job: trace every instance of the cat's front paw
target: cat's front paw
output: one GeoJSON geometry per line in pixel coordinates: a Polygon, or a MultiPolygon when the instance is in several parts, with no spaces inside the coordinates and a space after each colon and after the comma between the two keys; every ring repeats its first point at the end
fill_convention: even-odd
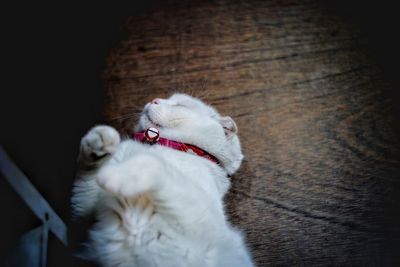
{"type": "Polygon", "coordinates": [[[152,191],[156,191],[163,186],[165,173],[165,167],[161,159],[151,155],[139,155],[121,163],[104,166],[97,175],[97,182],[104,190],[117,195],[125,197],[133,197],[139,194],[152,191]]]}
{"type": "Polygon", "coordinates": [[[88,159],[95,161],[109,155],[113,154],[116,150],[120,142],[120,136],[118,132],[113,128],[109,126],[103,125],[93,127],[81,140],[80,154],[81,158],[88,159]]]}

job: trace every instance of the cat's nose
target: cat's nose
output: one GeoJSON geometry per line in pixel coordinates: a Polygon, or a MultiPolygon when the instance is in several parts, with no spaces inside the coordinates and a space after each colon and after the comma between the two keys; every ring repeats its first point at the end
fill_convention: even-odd
{"type": "Polygon", "coordinates": [[[160,102],[161,101],[157,98],[156,98],[152,100],[151,103],[152,104],[159,104],[160,102]]]}

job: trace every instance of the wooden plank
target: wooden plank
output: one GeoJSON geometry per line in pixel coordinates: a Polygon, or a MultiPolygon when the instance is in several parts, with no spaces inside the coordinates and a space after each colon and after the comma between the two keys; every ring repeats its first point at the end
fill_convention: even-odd
{"type": "Polygon", "coordinates": [[[176,91],[183,91],[198,96],[215,106],[221,113],[232,115],[239,127],[245,160],[240,170],[233,178],[233,187],[227,198],[227,211],[233,223],[245,232],[253,255],[258,266],[376,265],[389,264],[388,254],[390,235],[399,232],[399,227],[387,219],[389,210],[400,210],[400,205],[392,200],[399,185],[399,147],[391,115],[394,105],[388,93],[392,85],[383,79],[381,71],[369,54],[368,45],[356,29],[316,2],[308,1],[192,1],[188,3],[173,1],[152,10],[143,16],[130,18],[124,27],[128,35],[112,52],[107,61],[108,65],[103,77],[107,90],[107,104],[105,111],[108,121],[124,133],[129,134],[135,122],[137,111],[153,97],[164,97],[176,91]],[[254,133],[262,139],[253,139],[254,133]]]}

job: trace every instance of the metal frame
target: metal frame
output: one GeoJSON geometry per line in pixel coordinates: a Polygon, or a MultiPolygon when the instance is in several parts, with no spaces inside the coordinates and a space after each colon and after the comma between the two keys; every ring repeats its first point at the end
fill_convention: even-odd
{"type": "MultiPolygon", "coordinates": [[[[0,145],[0,172],[16,192],[33,212],[42,222],[42,231],[40,240],[41,244],[40,254],[40,265],[37,266],[45,267],[46,265],[47,254],[48,232],[52,232],[66,247],[68,245],[67,238],[67,228],[65,224],[48,203],[23,173],[10,158],[0,145]]],[[[28,236],[33,231],[31,231],[23,236],[28,236]]]]}

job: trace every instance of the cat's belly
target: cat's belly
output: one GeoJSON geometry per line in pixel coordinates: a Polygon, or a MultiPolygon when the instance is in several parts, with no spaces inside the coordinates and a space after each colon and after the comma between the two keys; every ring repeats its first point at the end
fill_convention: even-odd
{"type": "Polygon", "coordinates": [[[96,260],[106,264],[103,266],[139,266],[170,267],[206,266],[204,259],[205,252],[203,248],[184,234],[181,226],[173,221],[173,219],[168,220],[156,212],[149,198],[143,197],[134,203],[130,203],[115,199],[111,200],[106,204],[99,217],[99,222],[95,225],[90,234],[96,260]]]}

